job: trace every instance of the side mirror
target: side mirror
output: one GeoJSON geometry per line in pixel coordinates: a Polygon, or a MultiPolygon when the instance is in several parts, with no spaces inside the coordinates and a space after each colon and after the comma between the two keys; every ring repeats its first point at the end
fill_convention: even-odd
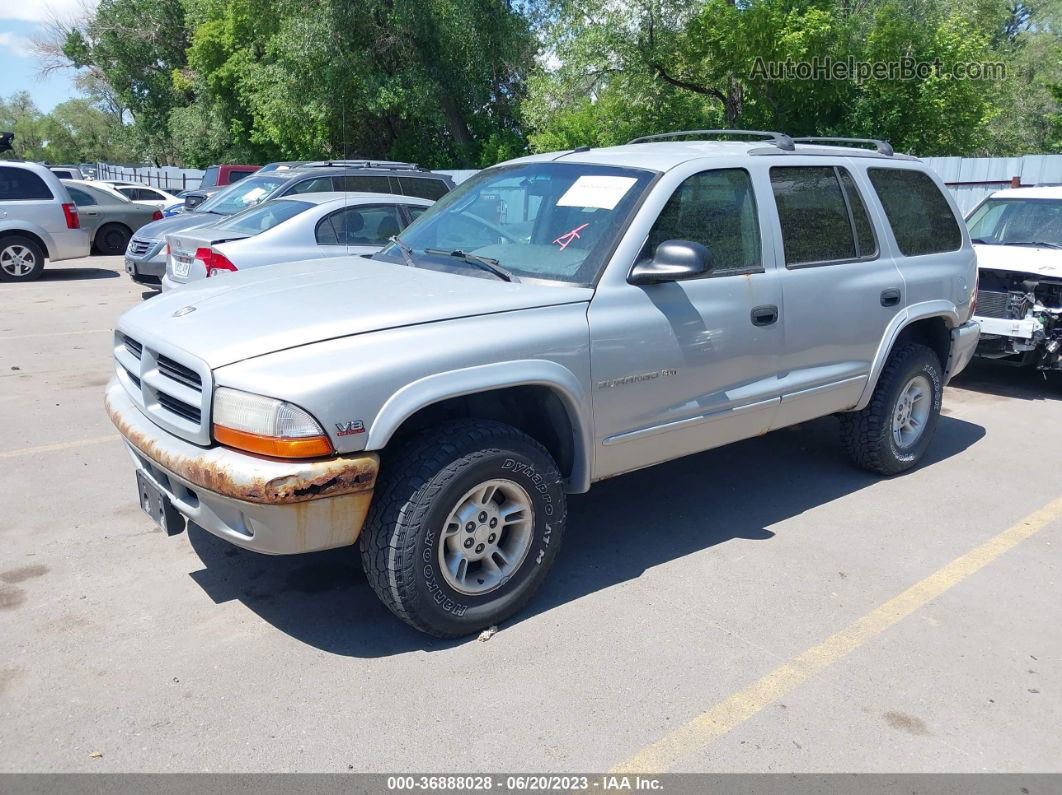
{"type": "Polygon", "coordinates": [[[658,245],[651,260],[638,263],[632,269],[628,278],[628,282],[635,285],[648,285],[663,282],[676,281],[700,277],[710,272],[713,266],[713,258],[710,250],[705,246],[697,242],[681,240],[667,240],[658,245]]]}

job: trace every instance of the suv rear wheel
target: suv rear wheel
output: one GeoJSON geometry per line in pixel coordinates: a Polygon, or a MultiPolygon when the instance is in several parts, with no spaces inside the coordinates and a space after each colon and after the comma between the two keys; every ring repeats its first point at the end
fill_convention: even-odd
{"type": "Polygon", "coordinates": [[[45,266],[45,254],[39,245],[30,238],[20,235],[7,235],[0,238],[0,281],[13,282],[29,281],[39,278],[45,266]]]}
{"type": "Polygon", "coordinates": [[[882,372],[870,403],[861,411],[841,414],[842,440],[850,459],[860,467],[883,475],[894,475],[911,468],[919,463],[930,443],[939,418],[943,388],[941,363],[936,353],[925,345],[908,343],[893,351],[882,372]]]}
{"type": "Polygon", "coordinates": [[[461,420],[438,426],[411,439],[385,462],[360,546],[365,575],[376,593],[392,612],[413,627],[442,638],[469,634],[502,621],[520,609],[538,588],[556,556],[565,527],[566,505],[561,476],[552,458],[540,444],[513,427],[494,421],[461,420]]]}

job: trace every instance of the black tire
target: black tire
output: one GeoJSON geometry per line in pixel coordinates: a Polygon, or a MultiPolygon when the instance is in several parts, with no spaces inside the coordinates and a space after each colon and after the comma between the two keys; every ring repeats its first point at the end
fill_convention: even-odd
{"type": "Polygon", "coordinates": [[[124,254],[132,234],[128,228],[118,223],[108,223],[100,227],[95,234],[94,243],[100,254],[111,256],[124,254]]]}
{"type": "Polygon", "coordinates": [[[842,443],[849,457],[857,466],[882,475],[895,475],[917,465],[931,442],[939,418],[943,389],[942,365],[936,353],[923,344],[906,343],[892,352],[881,374],[869,404],[862,411],[840,414],[842,443]],[[919,375],[924,375],[931,387],[929,415],[918,438],[908,446],[901,446],[895,438],[892,428],[892,421],[902,393],[911,380],[919,375]]]}
{"type": "Polygon", "coordinates": [[[540,444],[517,429],[496,421],[456,420],[418,434],[384,460],[370,512],[359,543],[365,574],[375,593],[393,613],[414,628],[438,637],[464,636],[505,620],[524,606],[545,577],[556,556],[565,529],[566,503],[561,476],[552,458],[540,444]],[[533,510],[529,546],[512,574],[488,593],[469,595],[456,590],[446,581],[439,559],[446,520],[468,491],[491,479],[511,481],[524,490],[533,510]]]}
{"type": "Polygon", "coordinates": [[[0,282],[28,282],[39,278],[45,267],[45,253],[39,244],[32,239],[23,235],[16,234],[0,235],[0,282]],[[27,262],[26,257],[31,257],[33,262],[27,262]],[[24,269],[28,265],[28,270],[24,269]]]}

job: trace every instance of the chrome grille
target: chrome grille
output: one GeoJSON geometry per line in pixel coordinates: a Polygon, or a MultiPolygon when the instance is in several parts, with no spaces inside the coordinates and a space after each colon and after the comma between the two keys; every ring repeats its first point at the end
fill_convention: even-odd
{"type": "Polygon", "coordinates": [[[135,256],[143,256],[151,249],[155,241],[142,239],[134,237],[133,236],[128,247],[128,253],[129,253],[135,256]]]}
{"type": "Polygon", "coordinates": [[[984,317],[1004,319],[1008,319],[1008,293],[979,290],[977,294],[977,305],[975,315],[984,317]]]}
{"type": "Polygon", "coordinates": [[[210,444],[209,416],[212,387],[210,371],[205,364],[163,344],[164,354],[154,345],[124,332],[116,332],[114,352],[117,376],[128,393],[148,417],[159,426],[176,435],[198,444],[210,444]]]}

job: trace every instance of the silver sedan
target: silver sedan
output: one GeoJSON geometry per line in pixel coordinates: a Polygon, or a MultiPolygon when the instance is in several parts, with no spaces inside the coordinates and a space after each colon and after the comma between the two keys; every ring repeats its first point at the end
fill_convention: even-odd
{"type": "Polygon", "coordinates": [[[433,203],[429,200],[406,196],[354,192],[342,194],[332,193],[296,194],[264,202],[210,226],[197,227],[167,235],[167,267],[161,288],[166,291],[186,283],[227,272],[285,262],[348,255],[372,254],[388,244],[389,238],[396,235],[433,203]]]}
{"type": "Polygon", "coordinates": [[[92,246],[102,255],[120,255],[124,252],[133,233],[141,227],[162,217],[161,212],[152,206],[132,201],[108,185],[80,180],[62,180],[78,210],[81,226],[89,234],[92,246]]]}

